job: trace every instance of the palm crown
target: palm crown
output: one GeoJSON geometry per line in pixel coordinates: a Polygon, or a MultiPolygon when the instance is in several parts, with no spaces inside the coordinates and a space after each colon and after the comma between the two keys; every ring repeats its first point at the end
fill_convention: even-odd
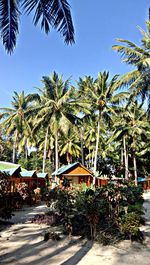
{"type": "Polygon", "coordinates": [[[120,45],[115,45],[114,44],[113,49],[122,54],[123,62],[124,62],[135,67],[136,67],[136,69],[124,75],[120,81],[120,85],[125,86],[123,85],[127,85],[129,86],[133,96],[141,95],[142,97],[143,102],[146,96],[150,97],[149,96],[150,86],[150,36],[150,23],[149,19],[146,23],[147,27],[147,31],[145,31],[139,27],[139,29],[142,35],[141,44],[141,46],[139,46],[130,41],[121,39],[117,39],[120,43],[120,45]]]}

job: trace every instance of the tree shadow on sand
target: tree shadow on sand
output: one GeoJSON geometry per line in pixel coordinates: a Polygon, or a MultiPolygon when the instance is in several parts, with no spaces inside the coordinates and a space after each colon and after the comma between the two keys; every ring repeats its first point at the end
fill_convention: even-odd
{"type": "Polygon", "coordinates": [[[64,262],[59,265],[74,265],[78,264],[78,263],[89,251],[92,247],[93,245],[93,241],[87,241],[74,255],[64,262]]]}

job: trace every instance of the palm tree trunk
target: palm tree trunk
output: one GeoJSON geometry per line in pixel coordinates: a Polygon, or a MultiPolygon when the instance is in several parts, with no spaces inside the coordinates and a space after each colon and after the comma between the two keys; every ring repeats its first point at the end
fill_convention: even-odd
{"type": "Polygon", "coordinates": [[[91,166],[91,160],[90,153],[90,149],[89,151],[89,155],[88,164],[88,168],[92,167],[91,166]]]}
{"type": "Polygon", "coordinates": [[[124,151],[124,155],[125,169],[125,179],[128,179],[128,162],[127,155],[126,142],[126,135],[124,135],[123,138],[123,143],[124,151]]]}
{"type": "Polygon", "coordinates": [[[45,138],[44,148],[43,161],[43,174],[45,170],[46,154],[47,140],[48,138],[48,129],[50,128],[47,127],[45,138]]]}
{"type": "MultiPolygon", "coordinates": [[[[121,165],[121,169],[124,168],[124,151],[122,147],[121,148],[121,157],[120,161],[121,165]]],[[[124,174],[121,174],[122,179],[124,176],[124,174]]]]}
{"type": "MultiPolygon", "coordinates": [[[[58,170],[58,132],[56,132],[55,139],[55,172],[59,171],[58,170]]],[[[55,175],[55,182],[57,182],[57,175],[55,175]]]]}
{"type": "Polygon", "coordinates": [[[66,159],[68,164],[70,164],[70,159],[68,151],[66,154],[66,159]]]}
{"type": "Polygon", "coordinates": [[[25,155],[27,161],[28,158],[28,139],[26,139],[25,148],[25,155]]]}
{"type": "Polygon", "coordinates": [[[121,148],[121,166],[123,166],[124,162],[123,163],[124,159],[123,148],[121,148]]]}
{"type": "Polygon", "coordinates": [[[51,164],[52,160],[51,162],[51,149],[49,149],[48,156],[49,160],[49,164],[51,164]]]}
{"type": "Polygon", "coordinates": [[[17,130],[15,130],[15,134],[13,147],[13,151],[12,162],[15,163],[16,157],[16,149],[17,137],[18,133],[17,130]]]}
{"type": "Polygon", "coordinates": [[[84,155],[83,142],[83,131],[81,127],[80,134],[81,148],[81,153],[82,161],[82,165],[84,165],[84,155]]]}
{"type": "Polygon", "coordinates": [[[92,154],[92,168],[94,165],[94,157],[95,151],[93,149],[92,154]]]}
{"type": "Polygon", "coordinates": [[[94,175],[93,180],[93,185],[95,185],[96,178],[95,177],[97,167],[97,163],[98,151],[99,142],[100,132],[100,112],[99,110],[98,121],[97,133],[96,144],[95,154],[94,167],[94,171],[93,169],[94,173],[93,171],[94,175]]]}
{"type": "Polygon", "coordinates": [[[138,185],[138,181],[136,180],[138,180],[137,175],[137,168],[136,159],[135,150],[136,144],[134,136],[133,139],[133,159],[134,173],[135,185],[137,186],[138,185]]]}
{"type": "Polygon", "coordinates": [[[134,152],[133,157],[134,171],[135,185],[137,186],[138,185],[137,178],[137,171],[136,158],[135,154],[134,152]]]}

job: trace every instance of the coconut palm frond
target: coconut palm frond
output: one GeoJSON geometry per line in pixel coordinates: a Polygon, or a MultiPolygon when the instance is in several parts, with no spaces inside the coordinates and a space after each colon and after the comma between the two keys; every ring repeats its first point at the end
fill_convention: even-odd
{"type": "Polygon", "coordinates": [[[131,71],[124,75],[118,80],[118,84],[117,85],[118,87],[129,86],[132,84],[133,84],[134,81],[138,79],[136,78],[140,78],[141,76],[138,70],[135,70],[131,71]]]}
{"type": "Polygon", "coordinates": [[[36,101],[40,101],[40,96],[36,93],[32,94],[30,94],[26,96],[26,102],[28,103],[35,100],[36,101]]]}
{"type": "Polygon", "coordinates": [[[19,9],[19,2],[18,0],[14,1],[10,0],[1,0],[0,3],[0,30],[2,41],[6,51],[9,53],[12,53],[16,45],[16,39],[19,32],[19,18],[20,14],[19,9]]]}
{"type": "Polygon", "coordinates": [[[22,4],[23,7],[25,11],[25,13],[29,14],[33,11],[35,11],[34,15],[33,20],[35,26],[37,25],[40,20],[41,22],[41,27],[48,35],[48,33],[50,30],[52,17],[50,12],[49,12],[51,4],[52,1],[46,0],[39,0],[41,1],[33,0],[24,0],[22,4]]]}
{"type": "Polygon", "coordinates": [[[0,108],[1,111],[2,109],[3,113],[3,115],[5,111],[8,115],[8,111],[9,113],[13,113],[14,110],[10,108],[0,108]]]}
{"type": "MultiPolygon", "coordinates": [[[[148,55],[148,54],[142,47],[138,46],[132,42],[128,40],[121,39],[117,39],[117,41],[125,44],[129,47],[127,48],[131,48],[138,52],[142,54],[148,55]]],[[[126,48],[125,45],[124,47],[126,48]]]]}
{"type": "Polygon", "coordinates": [[[130,94],[127,92],[121,92],[117,94],[112,97],[110,101],[112,102],[110,103],[117,104],[118,104],[122,102],[123,101],[128,99],[130,94]]]}
{"type": "Polygon", "coordinates": [[[142,53],[134,49],[124,46],[118,45],[114,45],[112,48],[118,52],[122,54],[123,59],[122,61],[127,63],[130,64],[135,64],[135,65],[140,61],[138,60],[142,59],[142,53]]]}
{"type": "Polygon", "coordinates": [[[41,28],[47,33],[49,32],[51,27],[53,27],[63,36],[66,43],[67,44],[75,43],[74,42],[74,29],[71,14],[70,7],[67,1],[65,0],[39,0],[41,1],[33,0],[24,0],[22,5],[26,13],[29,14],[34,11],[34,15],[33,19],[34,25],[37,25],[40,20],[41,24],[41,28]]]}
{"type": "Polygon", "coordinates": [[[54,18],[52,24],[60,33],[64,38],[66,43],[67,44],[71,43],[70,44],[74,43],[74,29],[72,20],[71,16],[70,7],[67,1],[65,0],[54,0],[51,9],[51,13],[54,18]]]}

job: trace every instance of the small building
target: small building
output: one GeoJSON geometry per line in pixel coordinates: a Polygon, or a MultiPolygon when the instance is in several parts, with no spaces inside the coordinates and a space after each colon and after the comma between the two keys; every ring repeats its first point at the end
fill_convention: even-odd
{"type": "Polygon", "coordinates": [[[52,173],[52,175],[53,179],[56,175],[57,178],[59,178],[60,185],[63,185],[64,178],[65,179],[69,180],[70,184],[71,185],[75,185],[83,183],[86,183],[87,186],[89,186],[92,184],[93,180],[93,172],[78,162],[75,162],[75,163],[64,166],[60,168],[56,171],[52,173]]]}
{"type": "Polygon", "coordinates": [[[26,183],[30,191],[32,191],[38,187],[43,188],[45,188],[48,182],[48,173],[37,173],[36,170],[29,171],[21,167],[20,165],[16,164],[10,162],[0,161],[0,172],[4,173],[4,174],[9,177],[7,178],[9,182],[8,192],[16,192],[16,185],[20,183],[26,183]]]}
{"type": "Polygon", "coordinates": [[[38,180],[37,178],[38,186],[38,187],[42,188],[46,188],[44,187],[48,186],[49,183],[47,182],[49,182],[48,173],[37,173],[37,176],[38,180]]]}
{"type": "Polygon", "coordinates": [[[21,182],[20,181],[21,175],[20,176],[21,169],[20,165],[15,164],[11,163],[7,163],[7,162],[0,161],[0,171],[5,174],[5,175],[9,177],[7,179],[9,183],[8,188],[8,192],[16,192],[16,185],[21,182]]]}
{"type": "Polygon", "coordinates": [[[102,187],[108,185],[109,179],[108,177],[96,177],[96,179],[95,183],[96,187],[102,187]]]}
{"type": "Polygon", "coordinates": [[[150,173],[147,177],[147,189],[150,189],[150,173]]]}
{"type": "Polygon", "coordinates": [[[36,187],[37,189],[38,183],[37,175],[36,171],[22,171],[24,172],[20,172],[21,176],[20,182],[25,183],[27,184],[30,191],[33,191],[36,187]]]}
{"type": "Polygon", "coordinates": [[[35,171],[25,171],[20,173],[21,175],[21,182],[23,182],[27,184],[30,191],[32,191],[38,187],[45,190],[48,179],[48,173],[38,173],[35,171]]]}
{"type": "Polygon", "coordinates": [[[141,185],[142,186],[144,190],[149,190],[150,188],[150,175],[146,176],[148,177],[145,177],[141,178],[143,177],[138,177],[138,185],[141,185]]]}

